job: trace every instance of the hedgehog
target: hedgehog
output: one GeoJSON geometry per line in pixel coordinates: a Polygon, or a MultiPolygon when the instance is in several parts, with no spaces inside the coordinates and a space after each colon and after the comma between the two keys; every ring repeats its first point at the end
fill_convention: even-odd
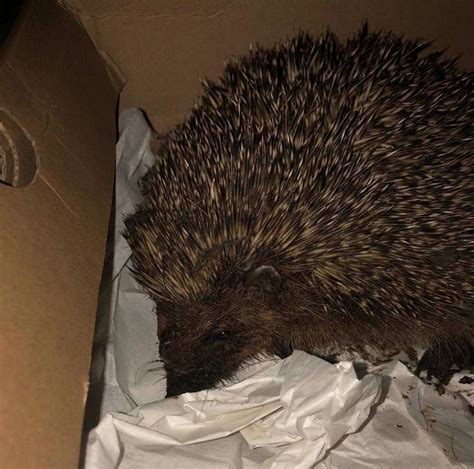
{"type": "Polygon", "coordinates": [[[304,31],[271,47],[252,47],[247,55],[229,60],[219,81],[203,81],[204,92],[184,122],[165,134],[156,151],[156,160],[140,183],[143,201],[127,219],[124,235],[132,251],[133,275],[156,304],[160,356],[167,375],[167,396],[211,388],[233,379],[241,368],[259,357],[286,357],[296,349],[324,357],[346,350],[411,350],[415,347],[427,349],[423,362],[436,371],[436,358],[470,348],[473,339],[474,153],[473,73],[459,70],[456,59],[446,59],[443,52],[432,52],[431,43],[421,39],[411,40],[388,31],[371,32],[366,25],[343,43],[330,30],[315,38],[304,31]]]}

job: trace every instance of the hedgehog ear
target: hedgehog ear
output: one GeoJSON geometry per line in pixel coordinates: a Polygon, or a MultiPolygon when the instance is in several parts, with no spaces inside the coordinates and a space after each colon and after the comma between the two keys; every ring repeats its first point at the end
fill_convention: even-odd
{"type": "Polygon", "coordinates": [[[269,293],[275,293],[279,291],[281,287],[282,280],[280,275],[276,269],[272,266],[267,265],[263,265],[247,272],[245,279],[245,284],[249,286],[259,286],[265,291],[269,293]]]}

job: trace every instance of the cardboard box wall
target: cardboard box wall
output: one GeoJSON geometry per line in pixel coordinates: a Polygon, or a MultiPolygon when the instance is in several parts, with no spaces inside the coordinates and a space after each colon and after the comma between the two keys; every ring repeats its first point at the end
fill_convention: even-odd
{"type": "Polygon", "coordinates": [[[247,52],[250,43],[270,44],[303,28],[318,34],[328,26],[343,38],[355,31],[366,18],[371,28],[392,29],[398,33],[435,39],[437,48],[450,46],[449,55],[464,54],[458,63],[465,69],[474,68],[474,5],[472,0],[312,0],[258,0],[236,1],[212,0],[169,1],[157,0],[64,0],[59,2],[81,22],[98,51],[75,20],[52,0],[30,1],[0,54],[0,123],[9,122],[11,132],[16,135],[27,183],[36,173],[35,161],[39,158],[39,169],[33,184],[23,189],[0,185],[0,269],[1,366],[3,377],[0,390],[0,468],[65,468],[77,466],[95,313],[112,189],[114,158],[116,89],[125,84],[120,95],[120,108],[140,107],[146,110],[157,131],[165,131],[184,118],[200,92],[199,78],[217,78],[227,57],[247,52]]]}
{"type": "Polygon", "coordinates": [[[342,38],[354,33],[367,18],[372,29],[385,28],[410,37],[424,37],[436,40],[436,44],[441,49],[449,46],[449,55],[463,54],[458,64],[469,69],[474,65],[474,2],[469,0],[69,0],[62,1],[80,19],[98,49],[107,55],[121,71],[126,82],[120,97],[120,108],[137,106],[145,109],[157,131],[168,129],[184,118],[200,92],[199,78],[217,78],[223,69],[225,60],[234,55],[245,54],[251,44],[259,43],[269,45],[302,29],[318,34],[329,27],[342,38]]]}
{"type": "Polygon", "coordinates": [[[6,174],[9,183],[27,187],[0,186],[0,465],[1,469],[32,468],[77,468],[83,411],[87,391],[90,353],[99,283],[102,269],[115,163],[115,114],[116,98],[103,64],[92,43],[76,20],[52,0],[27,2],[0,53],[0,146],[4,156],[11,157],[6,174]],[[17,182],[13,177],[13,152],[18,152],[17,182]]]}

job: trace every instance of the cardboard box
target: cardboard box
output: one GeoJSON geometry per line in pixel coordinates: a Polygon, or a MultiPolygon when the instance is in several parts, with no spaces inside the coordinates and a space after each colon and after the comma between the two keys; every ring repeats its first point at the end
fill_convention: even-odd
{"type": "Polygon", "coordinates": [[[370,28],[387,28],[408,36],[434,39],[437,48],[450,47],[448,55],[464,54],[459,61],[461,68],[472,69],[474,64],[474,8],[471,0],[249,0],[245,1],[213,0],[168,1],[160,0],[61,0],[30,0],[24,7],[0,52],[0,140],[1,176],[9,185],[0,185],[0,312],[1,322],[0,359],[3,376],[0,388],[0,468],[68,468],[77,466],[98,291],[103,263],[107,226],[112,195],[115,154],[117,90],[121,89],[119,108],[142,107],[158,131],[165,131],[184,118],[200,91],[199,78],[217,78],[227,57],[247,52],[250,43],[270,44],[303,28],[317,34],[328,26],[344,39],[368,19],[370,28]]]}

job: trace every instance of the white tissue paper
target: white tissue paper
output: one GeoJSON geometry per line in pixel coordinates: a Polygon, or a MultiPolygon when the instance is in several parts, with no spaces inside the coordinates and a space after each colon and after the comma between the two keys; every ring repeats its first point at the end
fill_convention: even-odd
{"type": "Polygon", "coordinates": [[[110,326],[106,357],[105,386],[100,424],[90,433],[86,453],[85,469],[140,468],[312,468],[399,468],[404,467],[431,468],[474,467],[474,421],[467,402],[461,397],[448,393],[441,396],[430,386],[424,384],[401,363],[394,361],[377,368],[359,380],[350,361],[334,365],[297,350],[289,358],[257,361],[242,372],[234,382],[217,389],[185,394],[175,398],[164,399],[166,385],[164,372],[158,362],[157,324],[152,304],[128,272],[130,250],[121,235],[124,214],[132,213],[140,198],[137,182],[154,160],[148,145],[153,133],[139,110],[128,110],[121,114],[119,122],[120,139],[117,148],[116,215],[111,292],[109,305],[110,326]]]}

